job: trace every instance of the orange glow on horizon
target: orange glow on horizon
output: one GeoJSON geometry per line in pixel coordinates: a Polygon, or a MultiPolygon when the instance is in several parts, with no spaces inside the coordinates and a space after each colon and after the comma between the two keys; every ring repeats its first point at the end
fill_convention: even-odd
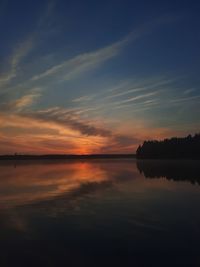
{"type": "Polygon", "coordinates": [[[44,122],[39,120],[22,117],[19,115],[1,114],[0,121],[1,125],[0,132],[0,154],[12,154],[16,153],[23,154],[76,154],[80,155],[89,154],[124,153],[134,153],[136,150],[139,144],[148,139],[162,139],[183,134],[183,132],[174,131],[167,128],[151,128],[146,125],[139,122],[135,124],[135,128],[128,125],[121,125],[118,132],[110,136],[89,135],[85,135],[77,131],[52,122],[44,122]],[[134,133],[133,135],[138,141],[136,142],[132,141],[130,133],[134,133]],[[127,137],[129,141],[124,143],[123,142],[127,137]],[[122,138],[122,144],[121,141],[121,136],[122,138]]]}

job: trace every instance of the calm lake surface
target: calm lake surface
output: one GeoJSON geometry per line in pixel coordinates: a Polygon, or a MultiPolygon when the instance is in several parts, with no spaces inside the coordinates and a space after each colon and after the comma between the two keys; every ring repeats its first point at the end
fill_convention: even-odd
{"type": "Polygon", "coordinates": [[[48,161],[0,162],[0,266],[162,266],[200,266],[200,161],[137,161],[133,159],[104,160],[73,161],[48,161]]]}

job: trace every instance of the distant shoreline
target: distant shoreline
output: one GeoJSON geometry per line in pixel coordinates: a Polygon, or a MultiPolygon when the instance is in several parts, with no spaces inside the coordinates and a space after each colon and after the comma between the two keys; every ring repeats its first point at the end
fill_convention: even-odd
{"type": "Polygon", "coordinates": [[[65,160],[78,159],[112,159],[131,158],[136,158],[136,155],[134,154],[97,154],[79,155],[73,155],[53,154],[50,154],[46,155],[0,155],[0,160],[60,160],[67,159],[65,160]]]}

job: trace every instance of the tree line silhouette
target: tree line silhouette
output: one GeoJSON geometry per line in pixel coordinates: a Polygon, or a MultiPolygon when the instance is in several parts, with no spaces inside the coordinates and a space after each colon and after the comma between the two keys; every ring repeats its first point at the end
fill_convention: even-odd
{"type": "Polygon", "coordinates": [[[150,141],[144,141],[144,143],[138,147],[138,148],[136,152],[136,157],[139,159],[178,159],[176,158],[185,159],[190,158],[199,159],[200,157],[200,134],[196,134],[193,136],[189,135],[186,137],[181,138],[175,137],[174,137],[170,139],[165,139],[161,141],[154,140],[150,141]]]}

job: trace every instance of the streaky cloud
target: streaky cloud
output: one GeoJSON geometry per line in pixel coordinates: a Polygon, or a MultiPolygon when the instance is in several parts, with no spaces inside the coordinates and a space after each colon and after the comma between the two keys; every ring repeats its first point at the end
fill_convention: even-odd
{"type": "Polygon", "coordinates": [[[15,100],[10,101],[5,103],[1,103],[0,106],[0,111],[7,112],[17,112],[21,111],[26,108],[29,108],[32,104],[36,102],[39,97],[41,97],[41,93],[39,91],[37,87],[36,89],[32,89],[32,90],[33,91],[28,94],[24,95],[19,98],[15,100]]]}
{"type": "Polygon", "coordinates": [[[188,95],[196,91],[196,89],[194,88],[189,88],[191,89],[186,89],[183,93],[185,94],[183,95],[188,95]]]}
{"type": "Polygon", "coordinates": [[[53,109],[38,111],[30,113],[23,114],[23,116],[30,117],[41,121],[57,123],[65,127],[68,127],[74,130],[79,132],[84,135],[91,136],[98,136],[107,137],[111,135],[111,131],[98,127],[91,125],[91,123],[87,123],[79,118],[76,113],[73,112],[66,109],[58,108],[54,108],[56,109],[53,109]]]}
{"type": "Polygon", "coordinates": [[[169,101],[172,103],[176,103],[188,101],[195,100],[199,100],[200,99],[200,95],[194,95],[196,96],[187,97],[172,99],[169,101]]]}
{"type": "Polygon", "coordinates": [[[95,69],[93,68],[97,67],[106,61],[112,58],[118,54],[120,49],[121,43],[122,42],[120,42],[98,50],[93,52],[84,53],[74,57],[74,58],[64,61],[64,62],[53,67],[40,74],[33,76],[31,80],[34,81],[40,80],[40,79],[48,77],[52,77],[56,75],[60,76],[64,80],[68,80],[75,77],[77,75],[90,69],[95,69]]]}
{"type": "Polygon", "coordinates": [[[28,37],[24,42],[20,43],[16,49],[15,49],[14,53],[10,59],[9,64],[9,68],[11,69],[7,72],[0,75],[0,88],[8,83],[14,78],[17,76],[17,71],[19,70],[19,66],[21,62],[28,54],[32,49],[34,44],[33,37],[28,37]]]}
{"type": "Polygon", "coordinates": [[[125,104],[130,102],[134,102],[134,101],[150,97],[151,96],[153,96],[161,92],[163,90],[156,90],[158,91],[154,91],[149,93],[138,95],[124,100],[118,101],[120,102],[115,102],[115,105],[125,104]]]}
{"type": "Polygon", "coordinates": [[[31,79],[31,81],[35,81],[46,78],[51,78],[50,77],[55,79],[56,75],[59,79],[65,80],[69,80],[76,77],[80,74],[90,70],[98,67],[105,62],[119,55],[119,54],[125,46],[136,41],[141,38],[145,35],[150,33],[156,28],[162,24],[171,22],[174,19],[168,16],[164,16],[164,17],[156,19],[142,25],[136,29],[131,32],[126,36],[120,40],[109,45],[91,52],[86,52],[78,55],[70,59],[68,59],[59,64],[55,65],[51,67],[45,71],[39,74],[34,75],[31,79]]]}

